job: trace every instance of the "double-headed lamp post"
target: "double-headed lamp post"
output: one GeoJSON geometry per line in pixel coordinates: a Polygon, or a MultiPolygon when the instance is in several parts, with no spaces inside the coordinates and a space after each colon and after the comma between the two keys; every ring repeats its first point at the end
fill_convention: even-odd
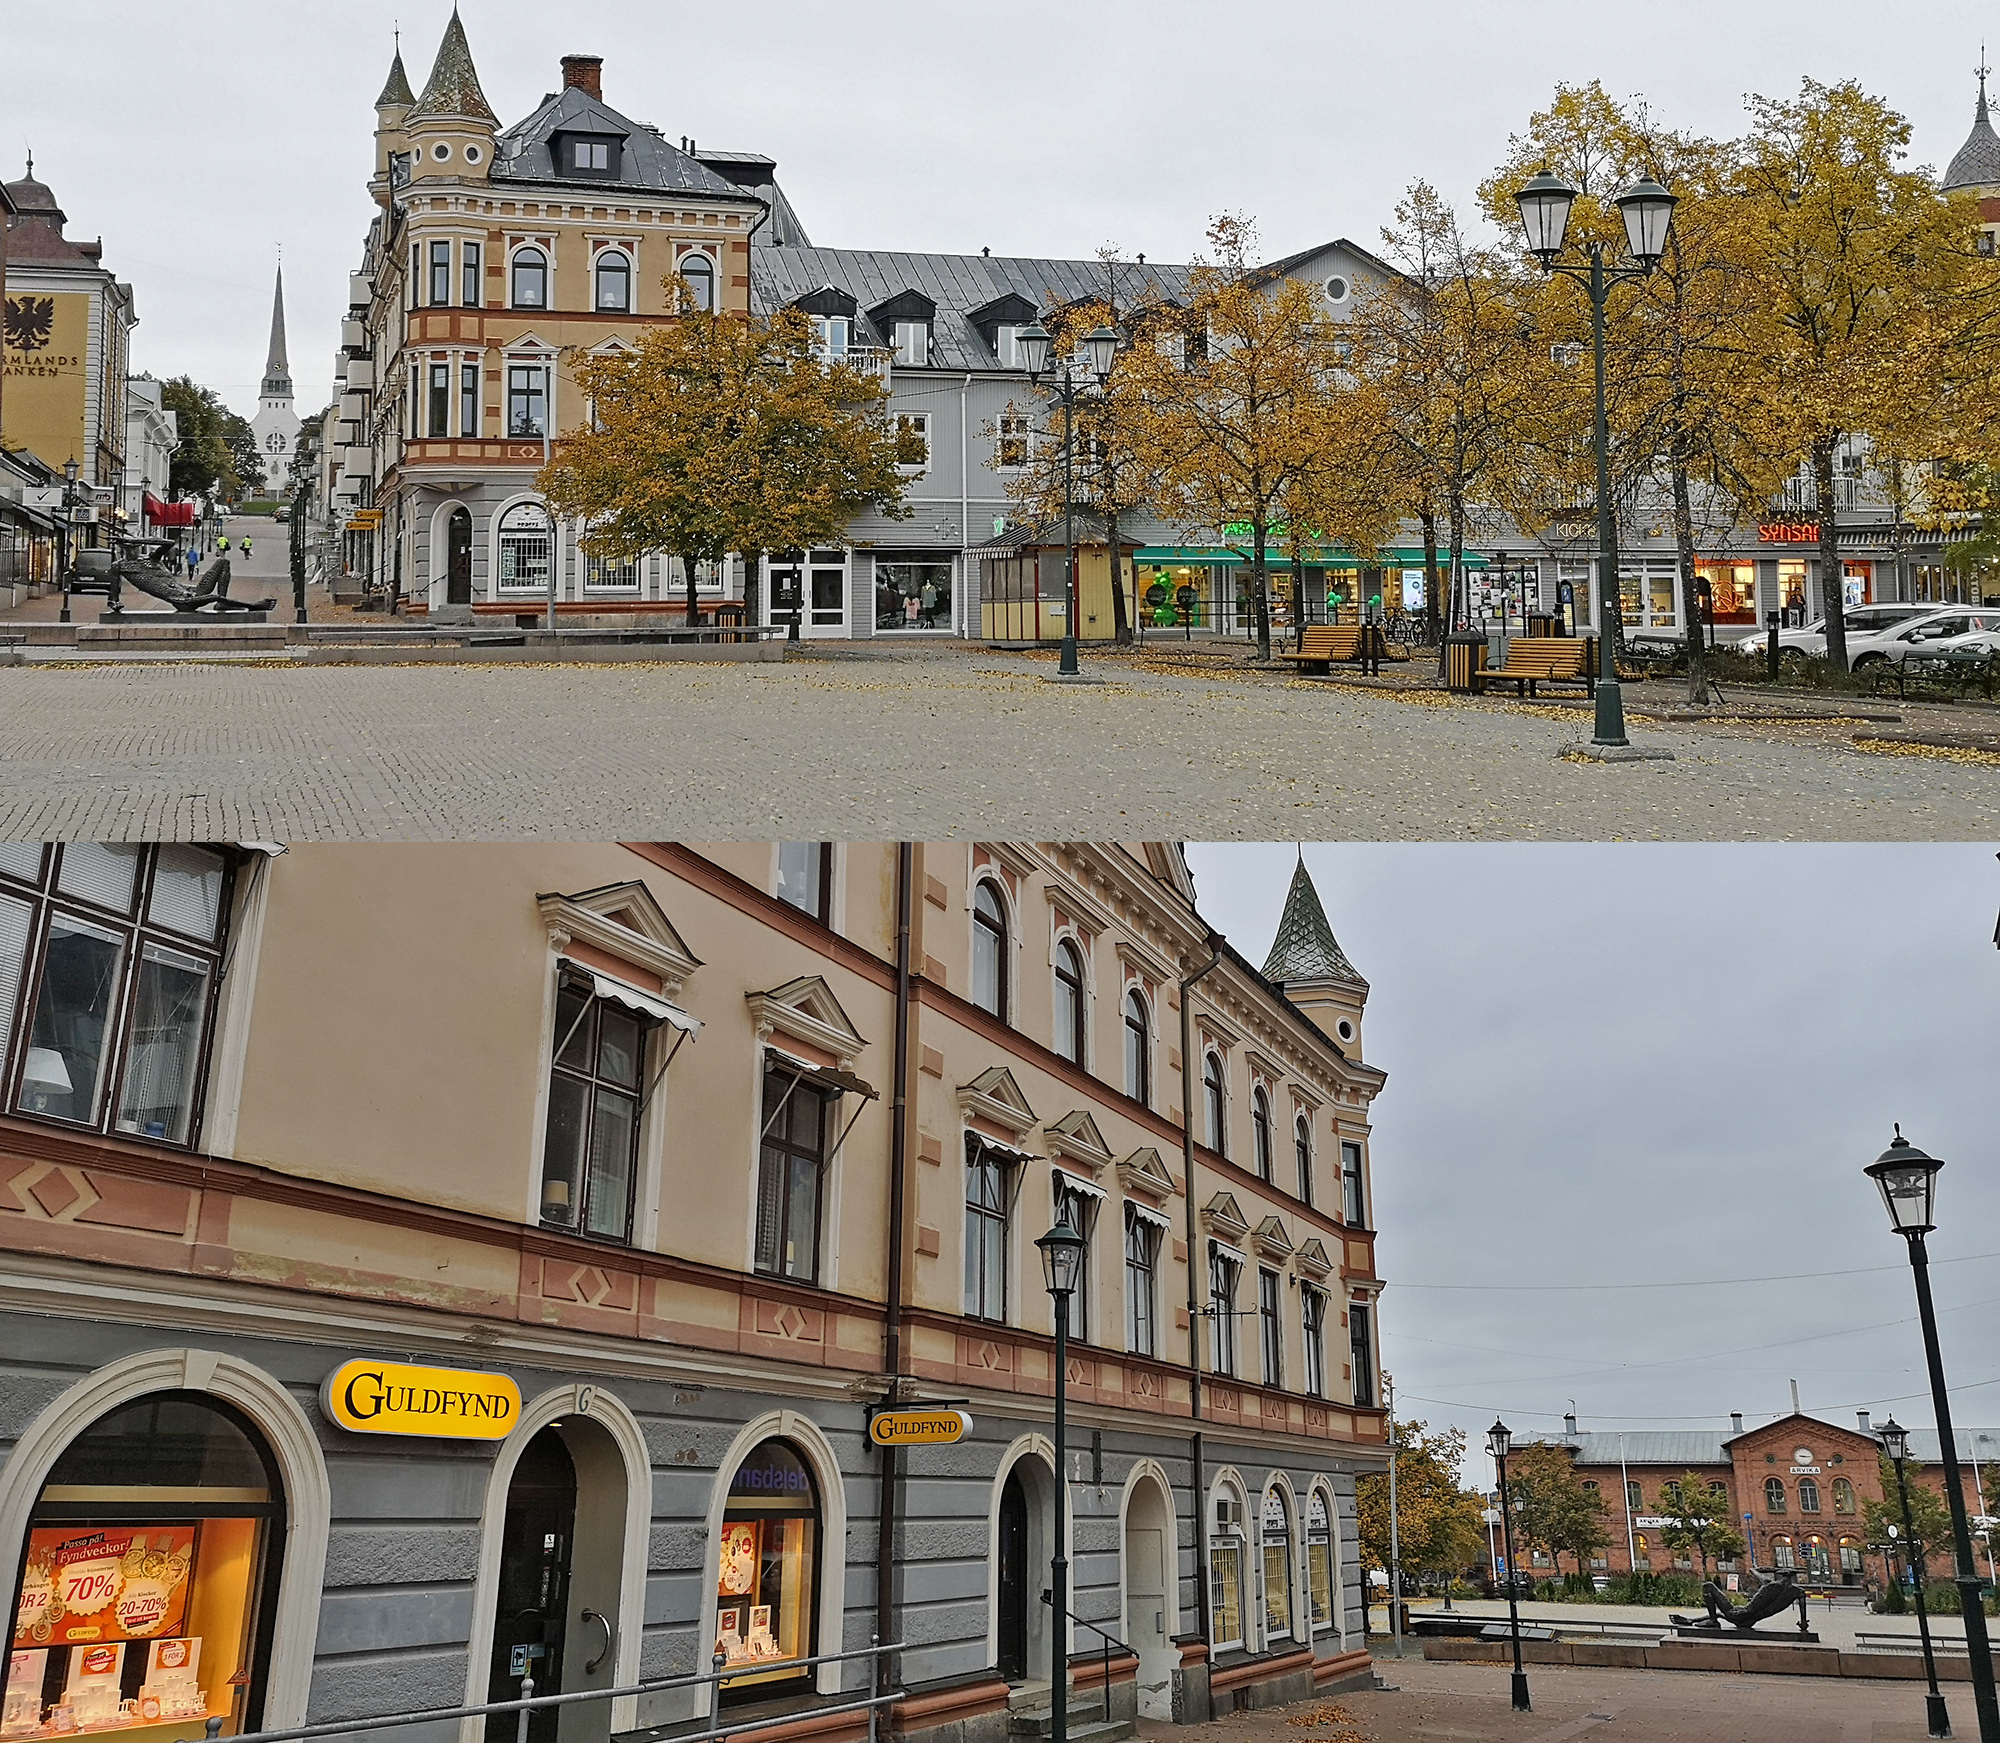
{"type": "Polygon", "coordinates": [[[1506,1461],[1511,1448],[1511,1432],[1503,1420],[1497,1418],[1488,1435],[1487,1448],[1495,1463],[1498,1476],[1501,1520],[1506,1571],[1513,1664],[1511,1692],[1513,1711],[1532,1712],[1527,1678],[1522,1664],[1517,1594],[1516,1566],[1511,1534],[1511,1512],[1507,1480],[1506,1461]]]}
{"type": "Polygon", "coordinates": [[[1080,1282],[1087,1245],[1082,1235],[1063,1220],[1035,1243],[1041,1252],[1046,1286],[1054,1305],[1055,1366],[1054,1475],[1054,1528],[1051,1564],[1050,1743],[1066,1743],[1068,1560],[1064,1549],[1066,1477],[1066,1367],[1070,1301],[1080,1282]]]}
{"type": "MultiPolygon", "coordinates": [[[[1891,1146],[1865,1171],[1879,1187],[1894,1231],[1906,1238],[1914,1279],[1940,1446],[1946,1496],[1952,1520],[1956,1566],[1954,1581],[1960,1591],[1974,1701],[1981,1743],[2000,1743],[2000,1712],[1979,1579],[1974,1561],[1929,1280],[1924,1236],[1934,1227],[1935,1180],[1943,1164],[1903,1139],[1898,1125],[1891,1146]]],[[[1921,1547],[1912,1543],[1911,1554],[1921,1554],[1921,1547]]]]}
{"type": "Polygon", "coordinates": [[[1905,1462],[1908,1452],[1908,1432],[1891,1417],[1878,1430],[1881,1443],[1894,1468],[1902,1516],[1907,1557],[1911,1571],[1917,1610],[1921,1645],[1928,1685],[1927,1714],[1929,1736],[1946,1739],[1952,1735],[1945,1700],[1939,1688],[1924,1592],[1924,1562],[1930,1546],[1920,1543],[1916,1537],[1905,1472],[1905,1462]]]}
{"type": "Polygon", "coordinates": [[[1530,251],[1546,272],[1571,277],[1585,286],[1591,304],[1594,357],[1594,413],[1599,559],[1599,633],[1600,677],[1596,686],[1595,745],[1614,749],[1628,744],[1610,629],[1619,605],[1617,539],[1611,492],[1605,378],[1605,307],[1612,286],[1648,276],[1664,256],[1676,196],[1651,179],[1641,179],[1615,198],[1624,224],[1631,265],[1606,264],[1604,243],[1594,240],[1585,245],[1588,265],[1558,265],[1572,207],[1579,194],[1545,166],[1515,195],[1530,251]]]}
{"type": "MultiPolygon", "coordinates": [[[[1077,389],[1075,372],[1066,360],[1061,369],[1057,391],[1064,410],[1064,512],[1067,591],[1065,629],[1058,671],[1059,676],[1079,675],[1076,628],[1079,600],[1074,534],[1074,482],[1073,421],[1077,389]]],[[[1041,375],[1049,364],[1052,336],[1038,321],[1020,330],[1016,336],[1017,351],[1033,383],[1039,388],[1041,375]]],[[[1118,334],[1109,326],[1098,326],[1081,341],[1090,371],[1100,389],[1106,384],[1118,347],[1118,334]]]]}

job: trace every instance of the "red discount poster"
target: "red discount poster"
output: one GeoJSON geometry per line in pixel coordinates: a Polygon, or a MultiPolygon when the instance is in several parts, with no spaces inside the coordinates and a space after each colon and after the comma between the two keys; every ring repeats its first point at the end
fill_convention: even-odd
{"type": "Polygon", "coordinates": [[[31,1531],[14,1636],[16,1647],[40,1646],[54,1642],[139,1640],[179,1632],[185,1611],[198,1526],[187,1523],[103,1528],[47,1527],[31,1531]]]}

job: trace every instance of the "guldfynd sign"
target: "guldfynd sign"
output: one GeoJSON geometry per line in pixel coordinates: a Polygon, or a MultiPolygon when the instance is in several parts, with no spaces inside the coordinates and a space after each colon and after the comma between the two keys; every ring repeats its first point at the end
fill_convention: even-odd
{"type": "Polygon", "coordinates": [[[341,1365],[322,1385],[322,1406],[331,1421],[354,1432],[457,1438],[500,1439],[510,1433],[521,1415],[521,1398],[516,1382],[504,1375],[357,1359],[341,1365]]]}

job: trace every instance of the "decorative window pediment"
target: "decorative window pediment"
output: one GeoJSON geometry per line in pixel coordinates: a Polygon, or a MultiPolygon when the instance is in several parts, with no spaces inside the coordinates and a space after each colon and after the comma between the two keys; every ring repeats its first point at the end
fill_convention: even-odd
{"type": "Polygon", "coordinates": [[[679,997],[686,979],[700,966],[646,884],[634,880],[570,895],[543,893],[536,898],[552,944],[558,951],[578,940],[656,975],[668,997],[679,997]]]}
{"type": "Polygon", "coordinates": [[[801,977],[770,990],[745,994],[760,1042],[776,1033],[788,1035],[836,1057],[842,1070],[849,1070],[867,1040],[859,1034],[822,976],[801,977]]]}
{"type": "Polygon", "coordinates": [[[1093,1177],[1099,1176],[1114,1158],[1088,1110],[1077,1110],[1046,1128],[1046,1139],[1051,1152],[1088,1169],[1093,1177]]]}
{"type": "Polygon", "coordinates": [[[1012,1132],[1018,1137],[1024,1137],[1040,1123],[1008,1068],[995,1066],[984,1071],[969,1083],[958,1087],[957,1097],[961,1112],[967,1117],[978,1117],[1012,1132]]]}
{"type": "Polygon", "coordinates": [[[1026,877],[1043,868],[1043,863],[1039,856],[1017,843],[978,842],[975,847],[986,854],[993,862],[1019,877],[1026,877]]]}
{"type": "Polygon", "coordinates": [[[1280,1218],[1274,1215],[1265,1218],[1258,1226],[1253,1237],[1253,1242],[1258,1251],[1265,1256],[1282,1259],[1293,1257],[1296,1251],[1280,1218]]]}
{"type": "Polygon", "coordinates": [[[1051,881],[1044,886],[1044,894],[1049,905],[1067,915],[1072,924],[1094,935],[1101,935],[1111,930],[1113,922],[1109,911],[1075,884],[1051,881]]]}
{"type": "Polygon", "coordinates": [[[1163,985],[1177,978],[1163,956],[1129,938],[1118,938],[1114,947],[1121,961],[1154,983],[1163,985]]]}
{"type": "Polygon", "coordinates": [[[1242,1045],[1245,1039],[1244,1032],[1223,1019],[1210,1007],[1202,1004],[1194,1014],[1195,1028],[1221,1050],[1228,1051],[1242,1045]]]}
{"type": "Polygon", "coordinates": [[[1118,1178],[1127,1193],[1161,1203],[1172,1196],[1176,1189],[1176,1183],[1156,1148],[1147,1146],[1138,1149],[1117,1164],[1118,1178]]]}
{"type": "Polygon", "coordinates": [[[1307,1240],[1295,1253],[1295,1263],[1300,1270],[1318,1278],[1323,1278],[1332,1272],[1334,1264],[1320,1239],[1314,1237],[1307,1240]]]}
{"type": "Polygon", "coordinates": [[[1204,1228],[1211,1234],[1231,1242],[1238,1242],[1249,1232],[1249,1225],[1233,1195],[1225,1191],[1216,1194],[1201,1212],[1201,1220],[1204,1228]]]}
{"type": "Polygon", "coordinates": [[[1254,1072],[1268,1085],[1276,1089],[1286,1077],[1286,1069],[1263,1052],[1253,1046],[1245,1049],[1245,1057],[1254,1072]]]}

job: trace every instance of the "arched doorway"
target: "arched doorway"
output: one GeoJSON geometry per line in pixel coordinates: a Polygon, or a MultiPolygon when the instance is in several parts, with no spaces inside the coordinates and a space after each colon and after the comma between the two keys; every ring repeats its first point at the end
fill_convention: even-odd
{"type": "MultiPolygon", "coordinates": [[[[619,1447],[602,1425],[586,1417],[569,1416],[538,1431],[522,1450],[510,1478],[501,1537],[487,1699],[518,1699],[523,1669],[533,1675],[537,1695],[613,1687],[620,1627],[627,1479],[619,1447]]],[[[599,1743],[610,1735],[610,1701],[537,1710],[530,1719],[529,1743],[599,1743]]],[[[496,1715],[487,1722],[488,1743],[514,1743],[517,1715],[496,1715]]]]}
{"type": "Polygon", "coordinates": [[[470,604],[472,597],[472,523],[469,511],[462,504],[453,508],[448,517],[446,531],[446,588],[445,603],[450,604],[470,604]]]}
{"type": "Polygon", "coordinates": [[[217,1721],[224,1736],[257,1730],[263,1721],[286,1528],[284,1491],[270,1447],[247,1415],[198,1391],[151,1392],[98,1416],[56,1459],[33,1507],[17,1579],[19,1596],[6,1691],[6,1735],[40,1734],[42,1725],[77,1735],[138,1725],[217,1721]]]}
{"type": "Polygon", "coordinates": [[[1179,1650],[1171,1643],[1178,1621],[1174,1517],[1167,1491],[1157,1476],[1147,1473],[1137,1478],[1127,1502],[1123,1541],[1125,1604],[1125,1640],[1139,1654],[1138,1697],[1140,1716],[1172,1720],[1172,1677],[1179,1664],[1179,1650]]]}
{"type": "Polygon", "coordinates": [[[1011,1682],[1025,1680],[1028,1671],[1029,1585],[1031,1577],[1028,1546],[1030,1524],[1026,1490],[1018,1463],[1008,1474],[1000,1497],[996,1564],[998,1579],[997,1627],[998,1634],[997,1667],[1000,1675],[1011,1682]]]}
{"type": "Polygon", "coordinates": [[[1031,1442],[1017,1450],[1006,1465],[992,1502],[994,1531],[992,1585],[994,1665],[1000,1674],[1010,1682],[1040,1684],[1049,1678],[1055,1634],[1051,1609],[1039,1597],[1049,1584],[1054,1516],[1054,1474],[1039,1443],[1031,1442]]]}

